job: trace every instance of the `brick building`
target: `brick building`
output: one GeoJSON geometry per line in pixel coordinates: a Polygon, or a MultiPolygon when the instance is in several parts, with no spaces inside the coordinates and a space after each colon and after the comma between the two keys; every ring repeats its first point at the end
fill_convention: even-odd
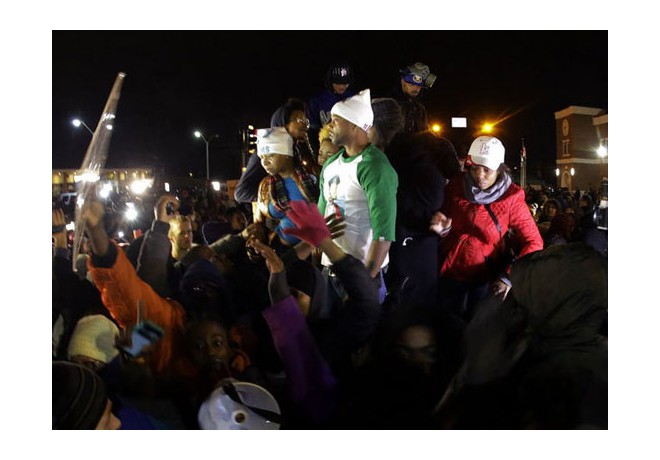
{"type": "Polygon", "coordinates": [[[555,113],[556,126],[557,154],[556,164],[557,186],[567,188],[572,191],[578,188],[584,192],[590,189],[599,190],[603,179],[608,177],[608,116],[605,110],[598,108],[575,106],[570,106],[555,113]]]}

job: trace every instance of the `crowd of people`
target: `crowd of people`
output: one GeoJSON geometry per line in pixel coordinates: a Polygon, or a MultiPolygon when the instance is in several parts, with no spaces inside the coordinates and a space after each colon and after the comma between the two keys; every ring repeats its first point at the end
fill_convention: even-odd
{"type": "Polygon", "coordinates": [[[329,67],[324,91],[308,100],[290,98],[272,114],[271,126],[257,129],[257,152],[251,157],[229,204],[204,193],[185,199],[166,193],[153,204],[153,220],[144,233],[122,243],[117,241],[111,208],[92,194],[81,207],[85,230],[77,260],[73,261],[62,209],[53,209],[53,429],[509,429],[607,429],[607,233],[593,221],[599,197],[592,192],[520,189],[505,163],[505,147],[496,136],[475,137],[467,152],[458,152],[449,140],[430,133],[421,94],[433,86],[436,77],[425,64],[418,62],[400,69],[398,85],[389,97],[372,98],[369,88],[353,88],[354,72],[347,62],[329,67]]]}

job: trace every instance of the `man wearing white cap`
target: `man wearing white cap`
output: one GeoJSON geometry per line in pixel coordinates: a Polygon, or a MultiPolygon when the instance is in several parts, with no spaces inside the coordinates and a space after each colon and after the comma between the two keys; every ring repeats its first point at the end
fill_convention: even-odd
{"type": "MultiPolygon", "coordinates": [[[[369,89],[365,89],[356,95],[334,105],[331,111],[331,120],[330,134],[332,142],[343,147],[338,152],[327,160],[321,173],[320,184],[319,210],[324,216],[339,215],[343,216],[346,226],[343,234],[334,241],[347,253],[362,261],[370,272],[372,278],[380,277],[380,300],[383,301],[386,293],[381,270],[388,265],[388,253],[391,242],[395,239],[396,197],[398,177],[384,153],[369,142],[367,134],[373,123],[373,114],[369,89]]],[[[321,263],[326,267],[330,267],[331,262],[324,254],[321,263]]]]}

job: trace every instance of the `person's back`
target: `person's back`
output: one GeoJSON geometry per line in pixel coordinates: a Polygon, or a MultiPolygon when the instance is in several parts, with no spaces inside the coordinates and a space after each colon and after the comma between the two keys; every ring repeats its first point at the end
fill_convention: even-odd
{"type": "Polygon", "coordinates": [[[402,132],[394,136],[385,151],[399,178],[399,186],[397,192],[396,240],[390,248],[390,268],[387,275],[389,283],[388,287],[392,294],[407,292],[403,297],[399,295],[391,300],[396,302],[409,298],[425,302],[430,298],[434,299],[436,292],[435,286],[438,269],[438,236],[429,230],[429,223],[435,211],[441,208],[444,202],[444,191],[447,178],[457,173],[460,168],[454,147],[448,140],[436,137],[429,132],[424,132],[411,134],[402,132]]]}
{"type": "Polygon", "coordinates": [[[511,273],[512,289],[504,303],[493,298],[482,305],[466,330],[466,358],[437,412],[440,427],[458,429],[569,429],[590,428],[607,429],[607,340],[600,332],[607,315],[607,259],[580,242],[551,247],[524,257],[515,264],[511,273]]]}

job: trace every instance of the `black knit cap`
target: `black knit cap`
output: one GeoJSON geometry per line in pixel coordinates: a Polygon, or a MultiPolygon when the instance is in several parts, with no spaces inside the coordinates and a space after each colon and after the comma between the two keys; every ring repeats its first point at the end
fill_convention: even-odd
{"type": "Polygon", "coordinates": [[[326,75],[326,85],[331,88],[331,84],[352,84],[354,79],[354,73],[352,67],[346,62],[338,62],[331,65],[328,69],[326,75]]]}
{"type": "Polygon", "coordinates": [[[73,429],[71,430],[95,429],[101,419],[106,407],[108,399],[107,391],[104,383],[96,373],[82,365],[61,361],[53,361],[52,366],[52,394],[53,400],[52,429],[56,430],[73,429]]]}

